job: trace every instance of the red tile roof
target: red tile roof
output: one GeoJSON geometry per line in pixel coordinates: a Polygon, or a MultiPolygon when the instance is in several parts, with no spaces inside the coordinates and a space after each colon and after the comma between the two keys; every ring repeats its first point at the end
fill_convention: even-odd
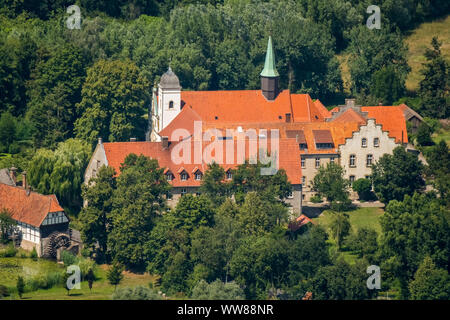
{"type": "Polygon", "coordinates": [[[30,192],[20,187],[11,186],[0,183],[0,209],[6,209],[12,213],[13,219],[37,227],[39,227],[50,212],[60,212],[65,210],[59,205],[56,195],[43,195],[32,191],[30,192]]]}
{"type": "Polygon", "coordinates": [[[294,232],[301,228],[303,226],[309,223],[310,223],[314,224],[313,220],[302,214],[294,221],[290,222],[288,228],[292,231],[294,232]]]}
{"type": "Polygon", "coordinates": [[[388,132],[390,137],[394,138],[397,143],[408,143],[408,138],[405,119],[402,107],[398,106],[365,106],[360,109],[364,112],[368,112],[368,118],[374,118],[377,124],[382,125],[382,130],[388,132]]]}
{"type": "Polygon", "coordinates": [[[162,130],[161,130],[159,134],[161,137],[165,136],[169,138],[169,141],[171,141],[172,134],[175,130],[179,129],[183,129],[187,130],[192,135],[194,131],[194,121],[200,121],[202,120],[198,114],[189,106],[185,106],[177,116],[162,130]]]}
{"type": "Polygon", "coordinates": [[[333,122],[357,122],[361,124],[365,124],[366,122],[365,118],[361,115],[352,109],[348,109],[340,115],[335,119],[334,118],[333,122]]]}
{"type": "MultiPolygon", "coordinates": [[[[201,181],[190,178],[188,180],[182,181],[179,173],[184,170],[189,173],[197,169],[204,173],[207,170],[209,159],[202,159],[201,163],[195,163],[194,148],[202,146],[203,155],[206,153],[205,149],[211,142],[200,142],[190,139],[183,142],[172,142],[168,149],[163,150],[161,143],[157,142],[125,142],[105,143],[103,144],[108,164],[115,169],[117,173],[120,173],[120,167],[127,155],[131,153],[147,156],[158,160],[159,166],[168,169],[174,174],[174,179],[168,182],[176,187],[193,187],[201,185],[201,181]],[[180,150],[184,142],[190,146],[190,156],[187,156],[189,163],[182,162],[178,163],[177,159],[172,159],[171,154],[176,155],[180,150]]],[[[279,168],[285,170],[289,180],[293,184],[301,184],[301,170],[299,158],[299,147],[295,140],[291,139],[280,139],[279,144],[279,168]]],[[[242,161],[238,159],[238,154],[237,150],[239,141],[234,141],[234,148],[230,149],[228,154],[226,147],[223,147],[223,164],[219,163],[225,170],[229,168],[236,168],[242,161]]],[[[261,140],[256,145],[255,151],[250,148],[251,143],[246,139],[245,146],[245,159],[252,158],[258,150],[261,140]]],[[[215,142],[219,145],[226,146],[227,140],[215,142]]],[[[271,148],[270,139],[267,139],[268,144],[267,148],[270,153],[271,148]]],[[[219,153],[211,152],[212,156],[219,156],[219,153]]]]}

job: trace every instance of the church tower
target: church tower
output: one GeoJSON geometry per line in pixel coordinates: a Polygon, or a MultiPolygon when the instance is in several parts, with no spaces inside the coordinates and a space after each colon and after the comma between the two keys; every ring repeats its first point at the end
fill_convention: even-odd
{"type": "Polygon", "coordinates": [[[272,39],[270,35],[269,37],[267,49],[264,68],[260,75],[261,77],[261,88],[262,92],[266,99],[271,101],[276,99],[279,92],[278,86],[279,84],[279,74],[276,68],[275,56],[272,44],[272,39]]]}
{"type": "Polygon", "coordinates": [[[158,85],[157,110],[158,120],[157,128],[155,128],[156,133],[162,130],[180,113],[181,109],[181,88],[180,84],[179,79],[169,66],[168,71],[162,75],[160,82],[158,85]]]}

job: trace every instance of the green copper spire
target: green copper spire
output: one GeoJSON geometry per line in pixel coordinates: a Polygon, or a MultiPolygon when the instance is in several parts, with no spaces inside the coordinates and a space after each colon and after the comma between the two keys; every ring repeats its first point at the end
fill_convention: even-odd
{"type": "Polygon", "coordinates": [[[276,68],[275,57],[273,48],[272,43],[272,39],[270,35],[269,37],[267,49],[264,68],[260,75],[260,76],[265,77],[277,77],[280,75],[279,74],[276,68]]]}

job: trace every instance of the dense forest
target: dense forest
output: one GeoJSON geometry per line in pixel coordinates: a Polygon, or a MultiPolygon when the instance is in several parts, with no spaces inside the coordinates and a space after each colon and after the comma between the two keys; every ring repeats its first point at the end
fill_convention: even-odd
{"type": "MultiPolygon", "coordinates": [[[[147,271],[161,276],[161,288],[170,295],[181,291],[185,296],[206,298],[205,292],[217,290],[232,292],[227,298],[278,298],[301,299],[307,291],[314,292],[313,299],[370,299],[377,295],[365,287],[366,269],[369,264],[381,265],[384,279],[382,291],[396,291],[401,299],[449,299],[450,195],[450,159],[446,142],[434,144],[430,137],[439,120],[450,117],[449,64],[441,54],[442,39],[435,38],[428,46],[422,71],[424,78],[416,92],[405,90],[405,80],[409,72],[405,35],[421,23],[450,14],[450,2],[443,0],[277,0],[269,1],[235,0],[212,1],[208,0],[102,0],[54,1],[0,0],[0,168],[18,167],[18,172],[27,170],[32,189],[45,194],[56,194],[88,246],[85,254],[100,263],[117,263],[131,270],[147,271]],[[322,194],[337,205],[332,230],[337,243],[359,254],[356,263],[348,264],[339,251],[329,250],[329,234],[321,226],[311,226],[306,232],[294,233],[286,231],[287,209],[283,201],[291,187],[282,171],[268,181],[254,175],[258,167],[241,166],[229,184],[221,183],[224,172],[212,165],[202,181],[202,197],[184,196],[174,210],[168,210],[164,198],[169,188],[156,161],[134,155],[128,156],[118,178],[111,168],[101,168],[94,185],[82,188],[83,174],[98,136],[107,141],[127,141],[133,136],[143,141],[152,87],[170,64],[185,90],[219,90],[258,89],[269,34],[273,37],[281,87],[319,99],[329,107],[342,103],[344,97],[356,97],[359,105],[396,104],[404,102],[425,117],[426,123],[412,139],[422,147],[429,165],[425,167],[413,156],[399,150],[384,157],[373,169],[376,196],[387,205],[381,223],[381,234],[365,229],[352,233],[345,213],[349,186],[337,168],[323,168],[324,175],[336,174],[336,181],[342,183],[334,191],[322,194]],[[368,5],[378,5],[381,10],[381,29],[367,29],[368,5]],[[67,7],[74,4],[81,8],[81,28],[73,29],[67,27],[67,7]],[[349,55],[350,87],[344,89],[338,54],[349,55]],[[434,191],[425,193],[425,183],[434,185],[434,191]],[[83,199],[93,205],[81,210],[83,199]],[[391,175],[401,176],[396,183],[391,183],[391,175]]],[[[316,180],[317,192],[321,192],[320,174],[316,180]]]]}

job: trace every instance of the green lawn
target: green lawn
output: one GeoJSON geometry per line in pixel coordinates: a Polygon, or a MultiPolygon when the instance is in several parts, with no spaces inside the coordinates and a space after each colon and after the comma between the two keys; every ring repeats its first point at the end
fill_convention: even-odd
{"type": "MultiPolygon", "coordinates": [[[[73,289],[68,297],[67,292],[60,284],[49,289],[41,289],[34,291],[24,293],[23,299],[50,300],[109,300],[114,291],[114,287],[110,285],[106,277],[107,269],[107,265],[97,266],[96,274],[97,280],[94,282],[92,291],[90,291],[87,282],[82,282],[79,290],[73,289]]],[[[11,258],[0,258],[0,284],[8,287],[13,291],[11,296],[4,299],[18,299],[18,296],[15,292],[17,277],[21,275],[26,279],[36,275],[54,271],[63,272],[64,267],[54,261],[42,259],[35,261],[29,258],[22,258],[15,257],[11,258]]],[[[128,272],[124,272],[124,278],[118,287],[133,287],[139,285],[147,287],[149,283],[154,281],[154,277],[148,273],[142,274],[136,274],[128,272]]]]}
{"type": "Polygon", "coordinates": [[[432,135],[432,138],[435,143],[439,143],[442,139],[450,146],[450,129],[440,128],[442,129],[440,129],[432,135]]]}
{"type": "MultiPolygon", "coordinates": [[[[380,216],[385,212],[379,208],[360,208],[346,213],[349,215],[351,225],[353,231],[357,231],[359,229],[363,227],[374,229],[379,235],[381,232],[381,226],[379,220],[380,216]]],[[[313,221],[324,227],[328,232],[328,225],[330,221],[331,211],[326,210],[318,217],[313,219],[313,221]]],[[[356,260],[357,256],[350,251],[340,251],[347,263],[353,264],[356,260]]],[[[328,242],[330,245],[330,251],[336,251],[337,247],[334,239],[330,235],[328,242]]]]}

